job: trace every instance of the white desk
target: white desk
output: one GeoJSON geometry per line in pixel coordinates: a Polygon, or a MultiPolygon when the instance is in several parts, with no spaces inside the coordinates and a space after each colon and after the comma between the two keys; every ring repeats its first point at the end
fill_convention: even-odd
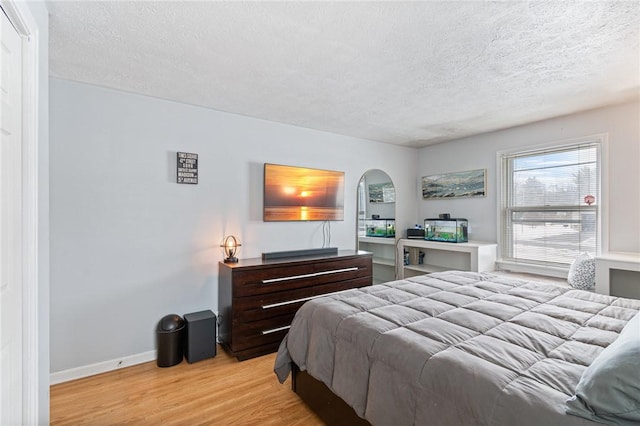
{"type": "Polygon", "coordinates": [[[611,270],[622,270],[640,272],[640,253],[616,253],[610,252],[597,257],[595,261],[596,269],[596,293],[610,295],[610,284],[611,270]]]}

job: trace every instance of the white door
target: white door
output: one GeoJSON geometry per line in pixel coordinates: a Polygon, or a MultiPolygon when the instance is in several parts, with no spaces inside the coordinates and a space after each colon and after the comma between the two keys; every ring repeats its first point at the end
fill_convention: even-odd
{"type": "Polygon", "coordinates": [[[0,253],[0,425],[22,425],[22,339],[23,331],[22,308],[23,273],[22,260],[22,81],[21,39],[1,9],[0,12],[0,253]]]}

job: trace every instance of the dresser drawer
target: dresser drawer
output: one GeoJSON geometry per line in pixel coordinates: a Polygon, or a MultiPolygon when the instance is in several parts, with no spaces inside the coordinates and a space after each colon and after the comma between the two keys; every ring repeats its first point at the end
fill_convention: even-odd
{"type": "Polygon", "coordinates": [[[251,348],[255,346],[260,346],[272,343],[277,344],[281,342],[288,331],[294,314],[248,323],[240,327],[235,328],[232,335],[232,345],[233,351],[240,351],[251,348]]]}
{"type": "Polygon", "coordinates": [[[307,287],[286,291],[275,292],[263,294],[256,296],[243,297],[235,298],[233,302],[234,306],[234,321],[243,322],[249,322],[261,320],[276,316],[287,315],[293,315],[303,303],[314,298],[320,297],[329,293],[337,292],[343,290],[361,287],[369,285],[371,281],[369,277],[363,277],[350,280],[331,283],[313,287],[307,287]]]}
{"type": "Polygon", "coordinates": [[[371,258],[362,257],[354,259],[319,262],[312,265],[291,265],[293,266],[263,268],[252,270],[235,271],[234,277],[233,297],[239,297],[250,296],[300,288],[309,287],[340,281],[344,281],[371,276],[371,258]]]}

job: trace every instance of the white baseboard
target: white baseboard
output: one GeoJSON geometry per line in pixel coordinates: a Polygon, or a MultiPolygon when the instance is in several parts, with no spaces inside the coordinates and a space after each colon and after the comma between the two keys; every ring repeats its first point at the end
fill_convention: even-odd
{"type": "Polygon", "coordinates": [[[53,385],[94,375],[155,360],[157,357],[157,351],[153,350],[147,352],[106,361],[89,365],[74,368],[50,374],[50,385],[53,385]]]}

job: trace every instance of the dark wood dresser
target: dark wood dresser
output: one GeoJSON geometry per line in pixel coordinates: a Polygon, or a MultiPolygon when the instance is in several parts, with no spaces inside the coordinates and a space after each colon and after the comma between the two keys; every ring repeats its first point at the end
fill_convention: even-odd
{"type": "Polygon", "coordinates": [[[223,347],[239,360],[244,360],[276,351],[287,331],[296,312],[302,304],[308,300],[331,292],[372,285],[372,253],[352,250],[340,250],[337,255],[325,256],[310,256],[269,260],[263,260],[259,258],[241,260],[237,263],[219,263],[219,284],[218,288],[219,308],[219,338],[223,347]]]}

